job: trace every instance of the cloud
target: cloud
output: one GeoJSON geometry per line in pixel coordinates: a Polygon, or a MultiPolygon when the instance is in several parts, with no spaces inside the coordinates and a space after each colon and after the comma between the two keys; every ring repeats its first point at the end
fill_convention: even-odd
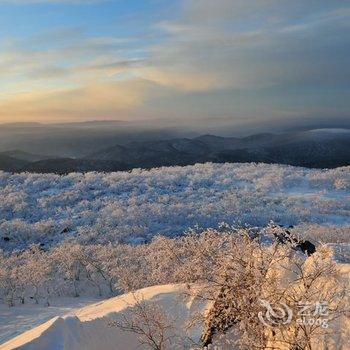
{"type": "Polygon", "coordinates": [[[299,0],[294,1],[278,0],[233,1],[229,0],[214,1],[208,0],[184,0],[183,5],[183,15],[178,20],[158,23],[158,27],[167,34],[167,40],[152,49],[154,65],[141,71],[151,80],[171,86],[198,91],[222,88],[251,89],[269,88],[275,86],[302,85],[333,85],[335,81],[344,85],[349,79],[349,70],[346,60],[350,53],[350,37],[346,34],[350,26],[350,7],[344,7],[344,1],[335,1],[311,0],[307,2],[299,0]]]}
{"type": "Polygon", "coordinates": [[[86,85],[82,87],[71,89],[59,89],[47,91],[42,90],[40,91],[15,94],[0,102],[0,121],[18,121],[23,120],[54,121],[88,119],[90,118],[99,119],[127,116],[132,113],[132,110],[142,105],[152,87],[147,81],[136,80],[125,82],[115,82],[86,85]]]}
{"type": "Polygon", "coordinates": [[[0,74],[3,82],[0,86],[0,120],[25,116],[30,120],[96,118],[122,114],[126,116],[153,116],[163,118],[227,118],[243,124],[244,119],[252,123],[258,120],[277,120],[307,116],[317,119],[319,115],[334,117],[338,114],[344,116],[349,108],[349,95],[350,67],[347,62],[350,52],[350,6],[339,0],[293,0],[182,0],[180,13],[153,24],[149,31],[137,36],[120,36],[110,33],[100,35],[88,33],[82,28],[60,28],[25,39],[9,39],[5,41],[0,56],[0,74]],[[149,40],[147,33],[154,36],[149,40]]]}
{"type": "Polygon", "coordinates": [[[0,54],[0,72],[2,83],[0,87],[0,121],[20,120],[24,118],[28,120],[52,120],[88,118],[89,114],[95,119],[105,116],[113,117],[122,113],[126,115],[132,114],[132,110],[141,106],[145,99],[154,88],[156,84],[136,76],[132,71],[148,64],[143,49],[143,45],[139,38],[123,37],[113,35],[97,36],[88,35],[82,28],[72,28],[66,27],[39,33],[33,37],[4,39],[3,44],[4,49],[0,54]]]}
{"type": "MultiPolygon", "coordinates": [[[[69,86],[76,84],[80,85],[90,81],[101,82],[134,67],[139,67],[146,62],[141,46],[134,38],[111,36],[87,36],[81,28],[61,28],[24,39],[5,39],[3,45],[4,49],[0,54],[0,72],[2,79],[6,81],[7,85],[22,84],[30,80],[34,88],[39,80],[46,81],[48,85],[69,86]]],[[[3,85],[0,90],[4,92],[5,86],[3,85]]]]}

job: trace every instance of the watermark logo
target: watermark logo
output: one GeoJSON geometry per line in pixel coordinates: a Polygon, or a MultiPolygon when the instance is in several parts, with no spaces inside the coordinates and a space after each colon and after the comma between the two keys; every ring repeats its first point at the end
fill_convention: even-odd
{"type": "Polygon", "coordinates": [[[292,310],[285,303],[281,303],[278,305],[272,305],[269,301],[261,299],[260,302],[262,306],[266,309],[265,312],[259,311],[258,316],[259,320],[266,326],[273,326],[289,324],[292,320],[293,314],[292,310]]]}
{"type": "Polygon", "coordinates": [[[303,302],[298,302],[298,309],[299,307],[296,323],[301,325],[308,326],[319,326],[323,328],[328,328],[329,325],[328,322],[329,311],[327,302],[319,301],[313,303],[307,301],[303,302]]]}
{"type": "MultiPolygon", "coordinates": [[[[304,301],[297,303],[298,311],[295,317],[296,324],[307,326],[319,326],[323,328],[328,328],[328,319],[329,311],[327,302],[318,301],[313,303],[306,301],[304,301]]],[[[293,309],[284,303],[273,304],[266,300],[261,299],[259,303],[263,306],[265,310],[258,313],[258,317],[261,323],[269,327],[275,327],[290,324],[293,319],[293,309]]]]}

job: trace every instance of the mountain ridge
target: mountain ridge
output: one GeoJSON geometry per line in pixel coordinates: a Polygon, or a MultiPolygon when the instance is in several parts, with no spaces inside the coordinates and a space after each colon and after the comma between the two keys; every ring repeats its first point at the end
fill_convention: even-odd
{"type": "Polygon", "coordinates": [[[208,162],[221,163],[249,162],[286,164],[312,168],[333,168],[350,165],[350,129],[320,129],[279,134],[266,133],[252,135],[241,138],[233,137],[225,137],[207,134],[192,138],[172,138],[163,140],[145,141],[132,141],[122,145],[117,143],[113,146],[106,147],[81,157],[52,157],[32,154],[19,149],[0,153],[0,170],[12,172],[24,171],[44,173],[57,173],[62,174],[72,172],[105,171],[105,172],[130,170],[134,168],[143,168],[147,169],[165,166],[182,166],[208,162]]]}

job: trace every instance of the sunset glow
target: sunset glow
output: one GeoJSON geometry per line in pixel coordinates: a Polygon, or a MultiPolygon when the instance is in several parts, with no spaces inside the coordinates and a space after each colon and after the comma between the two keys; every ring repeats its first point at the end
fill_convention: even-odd
{"type": "Polygon", "coordinates": [[[260,120],[310,119],[329,118],[340,120],[346,118],[349,107],[349,39],[350,8],[344,1],[260,1],[226,0],[215,2],[207,0],[157,1],[123,1],[109,0],[83,1],[37,0],[33,1],[0,0],[0,78],[0,122],[36,121],[47,122],[109,119],[136,120],[152,118],[185,118],[192,120],[207,118],[229,118],[234,122],[243,120],[251,123],[260,120]]]}

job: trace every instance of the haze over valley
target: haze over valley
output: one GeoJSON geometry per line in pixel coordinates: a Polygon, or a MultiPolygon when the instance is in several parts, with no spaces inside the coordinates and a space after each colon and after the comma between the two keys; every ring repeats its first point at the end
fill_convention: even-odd
{"type": "Polygon", "coordinates": [[[173,128],[151,129],[145,125],[136,126],[121,122],[96,122],[94,123],[81,123],[55,126],[22,124],[6,125],[6,133],[0,144],[0,170],[9,171],[23,171],[47,173],[61,173],[95,171],[121,171],[136,168],[147,168],[213,162],[218,163],[253,162],[276,163],[318,168],[332,168],[350,164],[350,129],[340,128],[324,128],[289,132],[253,134],[245,137],[226,137],[209,134],[200,135],[198,131],[182,130],[173,128]]]}

